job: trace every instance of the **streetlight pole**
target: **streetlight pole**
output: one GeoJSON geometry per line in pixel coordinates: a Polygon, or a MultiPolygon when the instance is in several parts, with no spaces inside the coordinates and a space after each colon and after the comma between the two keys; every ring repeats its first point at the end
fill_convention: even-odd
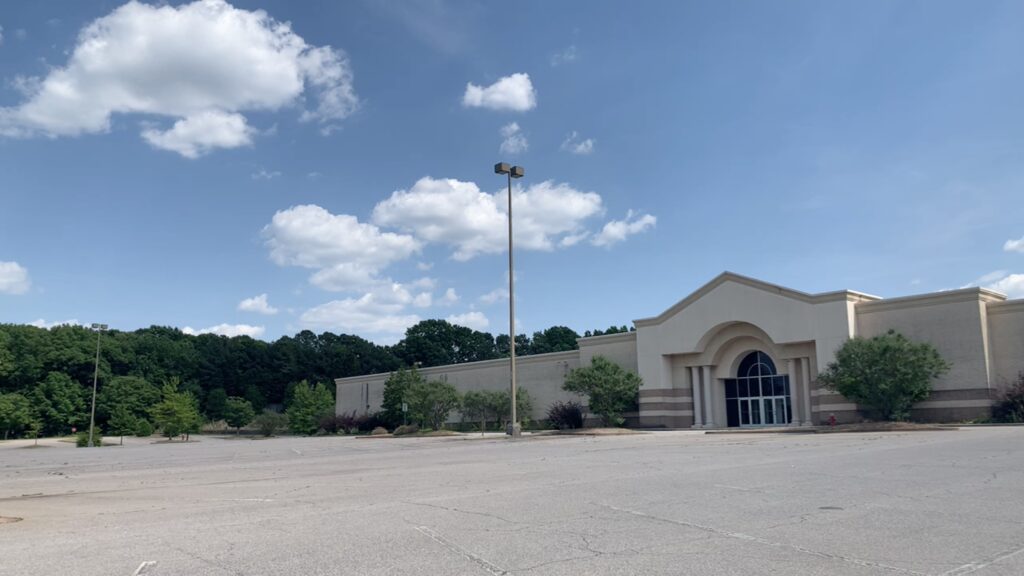
{"type": "Polygon", "coordinates": [[[513,438],[521,436],[521,427],[517,416],[516,363],[515,331],[514,280],[512,197],[512,179],[524,177],[524,169],[520,166],[511,166],[507,163],[497,163],[494,168],[496,174],[506,174],[508,185],[508,248],[509,270],[509,308],[510,376],[511,424],[508,434],[513,438]]]}
{"type": "Polygon", "coordinates": [[[92,323],[91,328],[97,332],[97,342],[92,399],[90,420],[89,437],[87,447],[95,447],[94,440],[95,415],[98,375],[98,367],[100,348],[100,339],[102,332],[109,327],[105,324],[100,324],[92,323]]]}

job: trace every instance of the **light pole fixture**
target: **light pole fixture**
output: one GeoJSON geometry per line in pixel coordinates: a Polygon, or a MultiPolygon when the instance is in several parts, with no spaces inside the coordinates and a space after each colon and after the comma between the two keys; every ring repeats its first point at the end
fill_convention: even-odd
{"type": "Polygon", "coordinates": [[[97,387],[98,377],[98,367],[100,348],[100,339],[102,332],[108,329],[108,325],[93,323],[90,328],[97,332],[97,347],[96,351],[95,364],[93,388],[91,408],[90,425],[89,432],[88,447],[94,447],[95,410],[96,406],[97,387]]]}
{"type": "Polygon", "coordinates": [[[507,163],[501,162],[494,165],[495,174],[507,174],[508,190],[508,249],[509,271],[509,321],[510,373],[511,423],[507,432],[513,439],[521,436],[521,427],[517,415],[517,397],[515,331],[514,286],[513,231],[512,206],[512,179],[524,177],[524,168],[520,166],[512,166],[507,163]]]}

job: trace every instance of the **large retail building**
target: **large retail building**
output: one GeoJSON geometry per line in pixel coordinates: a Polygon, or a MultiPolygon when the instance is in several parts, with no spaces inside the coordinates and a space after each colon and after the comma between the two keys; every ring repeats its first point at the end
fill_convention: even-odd
{"type": "MultiPolygon", "coordinates": [[[[533,419],[543,419],[549,405],[557,400],[578,399],[560,388],[569,370],[589,364],[599,354],[642,376],[637,413],[629,420],[641,426],[679,428],[822,424],[834,415],[839,423],[860,420],[857,404],[816,384],[816,375],[832,360],[838,347],[854,336],[871,337],[893,329],[915,341],[932,343],[952,367],[934,383],[932,395],[915,406],[913,418],[931,421],[959,421],[989,415],[992,402],[1024,369],[1024,299],[1008,300],[1004,295],[978,287],[887,299],[847,290],[810,294],[726,272],[655,317],[636,320],[634,332],[578,339],[578,350],[517,358],[517,385],[528,390],[533,400],[533,419]]],[[[458,390],[506,390],[510,381],[508,359],[420,369],[427,378],[451,382],[458,390]]],[[[337,379],[337,412],[373,412],[379,409],[388,373],[337,379]]]]}

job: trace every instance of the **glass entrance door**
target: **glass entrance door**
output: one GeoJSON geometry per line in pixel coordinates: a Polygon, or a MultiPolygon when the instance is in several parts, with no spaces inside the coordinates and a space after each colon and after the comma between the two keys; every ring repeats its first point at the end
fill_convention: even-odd
{"type": "Polygon", "coordinates": [[[778,375],[770,358],[762,352],[752,352],[741,362],[736,378],[725,379],[726,402],[728,426],[768,426],[788,424],[791,420],[791,405],[788,375],[778,375]]]}

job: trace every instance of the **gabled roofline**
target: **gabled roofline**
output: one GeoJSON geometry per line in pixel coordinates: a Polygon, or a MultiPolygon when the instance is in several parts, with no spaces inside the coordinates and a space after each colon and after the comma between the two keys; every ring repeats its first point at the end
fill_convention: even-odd
{"type": "Polygon", "coordinates": [[[848,301],[859,302],[881,300],[881,297],[851,290],[843,290],[812,294],[738,274],[726,270],[657,316],[634,320],[634,326],[647,326],[659,324],[687,307],[727,281],[741,284],[770,293],[782,295],[800,301],[813,304],[834,301],[848,301]]]}

